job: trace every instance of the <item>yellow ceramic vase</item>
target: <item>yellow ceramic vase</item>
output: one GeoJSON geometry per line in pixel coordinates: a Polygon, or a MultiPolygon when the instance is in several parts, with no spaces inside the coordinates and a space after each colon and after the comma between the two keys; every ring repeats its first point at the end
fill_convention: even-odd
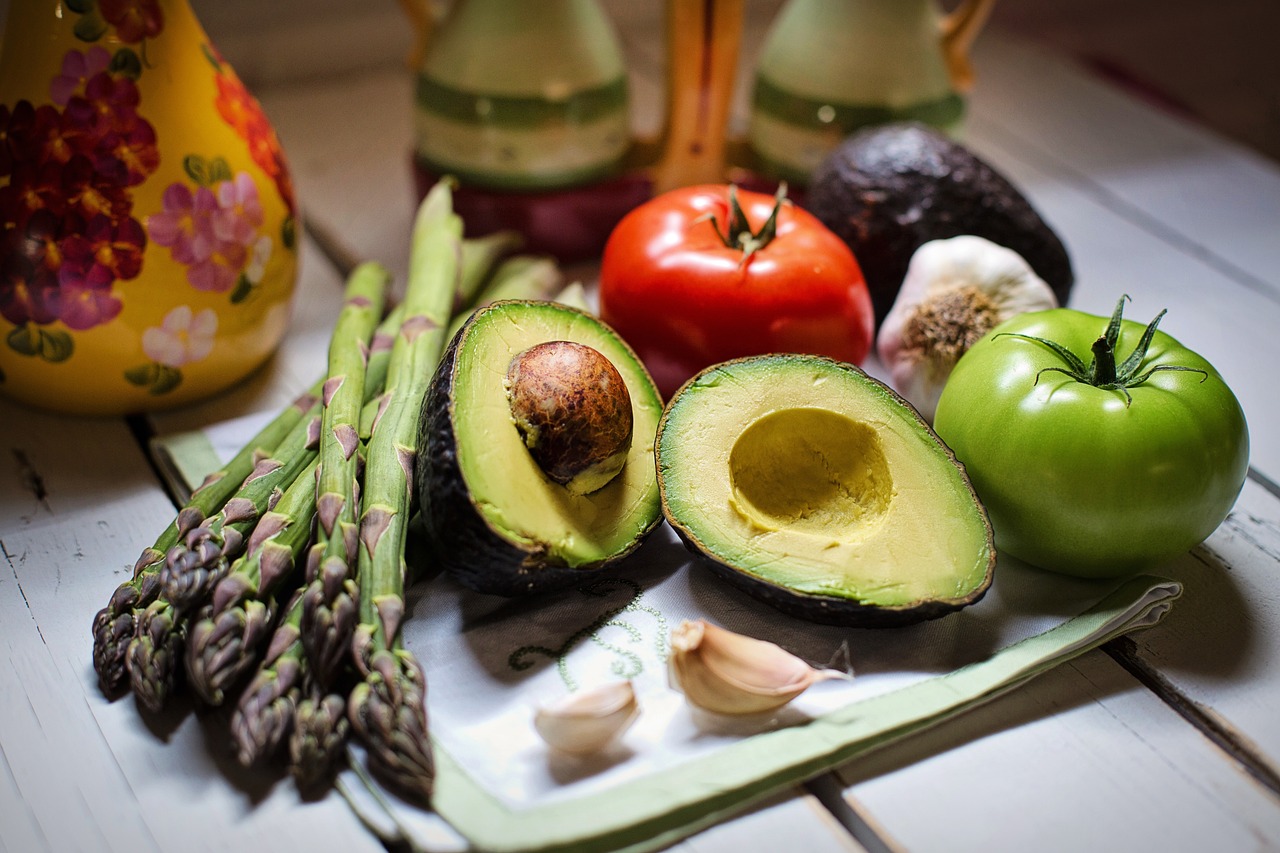
{"type": "Polygon", "coordinates": [[[0,393],[38,406],[72,413],[119,414],[176,405],[217,392],[244,378],[274,351],[286,329],[297,270],[297,224],[291,178],[275,134],[258,105],[209,41],[185,0],[24,0],[10,4],[0,72],[0,393]]]}

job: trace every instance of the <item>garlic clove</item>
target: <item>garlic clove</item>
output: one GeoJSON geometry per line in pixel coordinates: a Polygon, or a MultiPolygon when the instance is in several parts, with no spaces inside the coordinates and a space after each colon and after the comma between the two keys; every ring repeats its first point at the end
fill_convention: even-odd
{"type": "Polygon", "coordinates": [[[784,706],[813,684],[828,679],[850,677],[835,670],[817,669],[772,643],[735,633],[702,620],[690,621],[686,620],[672,632],[668,669],[671,685],[682,692],[689,703],[704,710],[722,714],[741,715],[768,712],[784,706]]]}
{"type": "Polygon", "coordinates": [[[534,710],[534,727],[544,741],[554,748],[575,755],[585,755],[602,751],[617,739],[633,724],[639,713],[639,706],[631,681],[620,681],[573,693],[534,710]]]}

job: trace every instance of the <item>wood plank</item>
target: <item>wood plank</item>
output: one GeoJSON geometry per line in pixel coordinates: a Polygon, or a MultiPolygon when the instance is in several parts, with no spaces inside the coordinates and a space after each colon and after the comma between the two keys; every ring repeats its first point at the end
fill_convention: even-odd
{"type": "Polygon", "coordinates": [[[701,832],[670,848],[678,853],[719,853],[736,850],[759,851],[801,850],[807,853],[865,853],[866,848],[855,840],[814,795],[798,791],[775,797],[765,803],[726,822],[701,832]]]}
{"type": "Polygon", "coordinates": [[[974,59],[980,76],[972,97],[970,132],[977,136],[1001,134],[1037,151],[1061,172],[1107,196],[1109,203],[1188,245],[1223,272],[1280,300],[1280,242],[1274,239],[1275,223],[1280,220],[1280,165],[1213,132],[1132,97],[1087,72],[1071,60],[1035,44],[993,31],[977,42],[974,59]]]}
{"type": "Polygon", "coordinates": [[[1280,599],[1274,580],[1280,565],[1280,497],[1251,480],[1225,524],[1191,558],[1178,561],[1170,574],[1184,584],[1184,595],[1163,624],[1132,637],[1137,657],[1148,672],[1196,704],[1200,712],[1249,749],[1274,782],[1280,779],[1280,721],[1276,710],[1280,705],[1280,599]]]}
{"type": "Polygon", "coordinates": [[[109,702],[98,693],[91,665],[89,629],[93,615],[131,568],[136,556],[174,514],[131,436],[115,421],[61,418],[23,411],[6,401],[0,404],[0,445],[21,451],[43,483],[46,499],[37,502],[18,477],[0,481],[0,506],[21,508],[21,513],[5,513],[0,531],[0,658],[0,751],[28,817],[0,826],[6,842],[21,850],[36,832],[52,850],[222,849],[244,843],[255,849],[321,849],[331,843],[355,850],[381,850],[335,794],[304,806],[290,783],[268,773],[238,771],[213,720],[178,711],[162,720],[144,720],[131,699],[109,702]]]}
{"type": "Polygon", "coordinates": [[[1280,845],[1280,800],[1257,784],[1206,739],[1188,733],[1186,722],[1097,650],[1052,671],[981,708],[840,768],[849,804],[857,811],[870,811],[891,840],[913,851],[983,849],[1032,849],[1040,851],[1266,849],[1280,845]]]}

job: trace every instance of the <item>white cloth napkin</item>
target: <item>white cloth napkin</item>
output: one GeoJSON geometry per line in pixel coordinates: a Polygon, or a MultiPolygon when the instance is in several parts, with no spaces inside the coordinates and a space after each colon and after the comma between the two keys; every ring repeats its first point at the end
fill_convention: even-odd
{"type": "MultiPolygon", "coordinates": [[[[682,547],[665,524],[620,568],[585,575],[580,586],[527,600],[476,595],[443,576],[425,578],[411,587],[403,640],[426,668],[430,722],[439,772],[433,813],[412,806],[384,791],[356,764],[338,780],[350,803],[375,833],[418,849],[640,849],[665,845],[781,789],[878,745],[943,720],[1119,634],[1156,623],[1182,591],[1178,583],[1148,575],[1121,581],[1086,581],[1053,575],[1001,557],[992,588],[978,604],[937,620],[897,629],[846,629],[810,624],[777,612],[722,584],[682,547]],[[820,682],[777,714],[740,719],[698,713],[668,684],[665,664],[671,630],[684,619],[702,619],[777,644],[815,665],[846,670],[854,678],[820,682]],[[611,750],[586,758],[571,758],[547,748],[532,725],[534,708],[568,693],[618,679],[631,680],[640,701],[641,717],[611,750]]],[[[196,433],[157,439],[157,457],[189,482],[231,455],[262,423],[250,416],[196,433]]]]}

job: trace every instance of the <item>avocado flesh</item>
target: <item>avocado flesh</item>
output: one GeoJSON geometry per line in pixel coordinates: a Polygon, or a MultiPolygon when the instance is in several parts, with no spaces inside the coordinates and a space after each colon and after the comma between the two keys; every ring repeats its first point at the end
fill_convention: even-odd
{"type": "Polygon", "coordinates": [[[659,477],[667,518],[689,546],[740,588],[802,618],[848,625],[902,624],[941,615],[978,600],[989,585],[995,558],[989,523],[961,467],[918,415],[890,390],[852,366],[814,357],[777,355],[732,361],[703,373],[672,400],[659,433],[659,477]]]}
{"type": "Polygon", "coordinates": [[[511,595],[564,585],[576,579],[576,570],[598,567],[629,553],[661,518],[654,462],[654,439],[663,404],[650,378],[634,353],[607,327],[585,312],[546,302],[500,302],[477,313],[452,342],[424,405],[424,457],[417,480],[432,558],[473,589],[511,595]],[[555,340],[574,341],[592,347],[609,359],[627,384],[633,407],[633,440],[621,473],[590,494],[576,494],[551,479],[539,468],[516,427],[503,381],[512,358],[532,345],[555,340]]]}

